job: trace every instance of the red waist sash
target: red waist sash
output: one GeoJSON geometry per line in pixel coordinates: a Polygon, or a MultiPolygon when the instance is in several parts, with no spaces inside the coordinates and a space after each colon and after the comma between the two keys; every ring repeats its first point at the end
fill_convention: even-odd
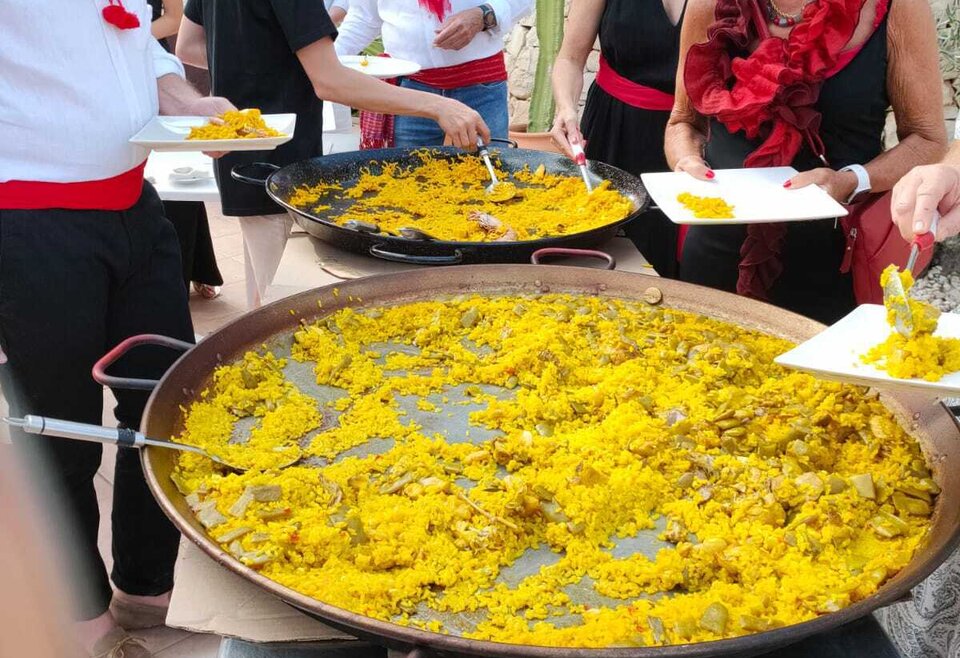
{"type": "Polygon", "coordinates": [[[617,73],[601,54],[596,81],[599,87],[618,100],[633,107],[653,111],[671,111],[674,103],[674,96],[665,92],[633,82],[617,73]]]}
{"type": "Polygon", "coordinates": [[[127,210],[136,204],[142,192],[144,172],[146,161],[132,169],[111,178],[89,181],[67,183],[51,182],[21,181],[16,180],[0,183],[0,209],[25,209],[29,210],[44,209],[96,210],[113,211],[127,210]]]}
{"type": "Polygon", "coordinates": [[[408,77],[423,84],[443,90],[450,90],[478,84],[488,84],[502,82],[507,80],[507,73],[503,50],[489,57],[452,66],[428,69],[423,70],[408,77]]]}

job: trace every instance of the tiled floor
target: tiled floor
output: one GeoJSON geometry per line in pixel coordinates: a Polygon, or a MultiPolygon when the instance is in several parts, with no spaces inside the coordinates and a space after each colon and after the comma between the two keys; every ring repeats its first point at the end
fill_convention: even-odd
{"type": "MultiPolygon", "coordinates": [[[[209,301],[192,293],[190,301],[196,332],[205,335],[245,312],[246,308],[242,241],[238,222],[220,215],[218,204],[208,204],[208,213],[218,264],[224,279],[221,297],[209,301]]],[[[217,656],[220,639],[214,636],[195,634],[175,629],[161,628],[135,632],[137,636],[142,638],[157,658],[213,658],[217,656]]],[[[110,549],[110,511],[112,507],[112,493],[115,449],[107,447],[104,452],[104,458],[95,482],[101,508],[100,549],[109,570],[112,564],[110,549]]],[[[115,424],[111,413],[114,405],[110,392],[105,391],[104,424],[115,424]]]]}

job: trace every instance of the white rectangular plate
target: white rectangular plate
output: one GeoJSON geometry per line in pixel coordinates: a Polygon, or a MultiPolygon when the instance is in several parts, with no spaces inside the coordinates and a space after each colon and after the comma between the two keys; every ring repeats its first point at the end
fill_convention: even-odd
{"type": "Polygon", "coordinates": [[[343,65],[354,70],[382,79],[408,76],[417,73],[421,70],[421,65],[411,61],[386,57],[366,57],[366,66],[362,65],[365,56],[358,55],[354,56],[341,56],[340,60],[343,65]]]}
{"type": "MultiPolygon", "coordinates": [[[[871,365],[863,364],[860,357],[872,347],[884,342],[892,329],[887,325],[885,308],[879,305],[862,305],[838,322],[814,337],[775,359],[779,365],[807,372],[822,378],[885,389],[892,388],[909,388],[941,397],[957,397],[960,392],[960,372],[945,375],[940,381],[931,382],[919,379],[896,379],[871,365]]],[[[945,313],[941,315],[936,336],[960,338],[960,314],[945,313]]]]}
{"type": "Polygon", "coordinates": [[[813,186],[795,190],[784,189],[783,184],[798,173],[793,167],[715,170],[716,178],[711,181],[700,181],[683,172],[646,173],[640,176],[653,201],[675,224],[718,225],[764,223],[813,220],[846,216],[848,211],[819,187],[813,186]],[[676,199],[683,191],[702,197],[719,197],[733,206],[734,219],[697,218],[676,199]]]}
{"type": "Polygon", "coordinates": [[[281,136],[261,138],[221,140],[186,140],[191,128],[208,124],[208,117],[164,116],[154,117],[147,125],[131,138],[130,142],[155,151],[172,151],[176,152],[197,151],[211,152],[220,151],[256,151],[273,150],[278,146],[291,140],[296,126],[296,114],[266,114],[262,117],[268,126],[280,132],[281,136]]]}

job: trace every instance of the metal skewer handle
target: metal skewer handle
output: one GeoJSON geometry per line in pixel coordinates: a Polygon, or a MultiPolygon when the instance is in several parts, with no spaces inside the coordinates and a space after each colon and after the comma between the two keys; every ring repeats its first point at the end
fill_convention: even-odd
{"type": "Polygon", "coordinates": [[[587,162],[584,149],[581,144],[579,142],[571,144],[571,148],[574,155],[574,161],[579,166],[583,180],[585,184],[588,193],[592,193],[593,189],[593,185],[590,179],[587,167],[587,162]]]}
{"type": "Polygon", "coordinates": [[[194,446],[152,439],[139,432],[126,428],[109,428],[95,425],[31,415],[27,415],[22,418],[2,418],[3,422],[11,426],[21,428],[25,433],[116,445],[123,447],[141,448],[145,446],[151,446],[192,452],[206,456],[204,451],[194,446]]]}
{"type": "Polygon", "coordinates": [[[494,187],[500,183],[499,182],[495,170],[493,166],[486,146],[481,139],[478,139],[477,144],[480,156],[483,160],[490,175],[492,183],[490,187],[494,187]]]}

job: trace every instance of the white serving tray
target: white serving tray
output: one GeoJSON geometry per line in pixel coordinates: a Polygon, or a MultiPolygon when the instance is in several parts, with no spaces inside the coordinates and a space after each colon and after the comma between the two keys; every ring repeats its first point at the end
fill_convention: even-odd
{"type": "Polygon", "coordinates": [[[715,170],[716,177],[711,181],[700,181],[683,172],[648,173],[640,175],[645,187],[654,202],[674,223],[696,225],[722,225],[802,221],[842,217],[848,214],[847,210],[817,185],[794,190],[784,188],[783,184],[798,173],[793,167],[715,170]],[[676,199],[683,192],[705,197],[720,197],[733,206],[735,219],[697,218],[676,199]]]}
{"type": "Polygon", "coordinates": [[[208,117],[166,116],[154,117],[146,126],[130,139],[131,143],[156,151],[166,151],[179,152],[194,151],[213,152],[256,151],[273,150],[278,146],[291,140],[296,126],[296,114],[266,114],[262,117],[268,126],[280,132],[281,136],[261,138],[218,140],[186,140],[191,127],[206,125],[209,121],[208,117]]]}
{"type": "Polygon", "coordinates": [[[417,73],[421,70],[421,66],[415,62],[389,57],[380,57],[374,56],[366,57],[367,66],[360,65],[364,58],[361,54],[352,56],[343,56],[339,58],[343,65],[354,70],[382,79],[409,76],[417,73]]]}
{"type": "MultiPolygon", "coordinates": [[[[871,365],[864,364],[859,358],[871,348],[885,341],[892,330],[886,321],[886,310],[882,305],[867,305],[860,306],[841,320],[824,331],[775,359],[776,364],[810,373],[822,378],[875,387],[879,389],[907,388],[925,392],[938,397],[960,397],[960,372],[945,375],[940,381],[932,382],[919,379],[896,379],[871,365]]],[[[944,313],[940,318],[936,335],[960,338],[960,314],[944,313]]]]}

